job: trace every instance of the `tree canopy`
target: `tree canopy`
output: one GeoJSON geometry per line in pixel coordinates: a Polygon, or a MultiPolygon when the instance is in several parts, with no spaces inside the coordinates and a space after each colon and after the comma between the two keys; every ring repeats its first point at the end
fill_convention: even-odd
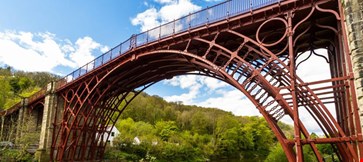
{"type": "Polygon", "coordinates": [[[59,78],[59,76],[50,73],[44,72],[29,72],[19,71],[15,70],[10,67],[0,67],[0,110],[3,110],[9,108],[21,100],[22,97],[28,97],[38,91],[43,87],[44,87],[50,82],[55,80],[59,78]]]}
{"type": "MultiPolygon", "coordinates": [[[[263,118],[255,116],[249,117],[236,116],[229,112],[213,108],[205,108],[194,106],[183,105],[179,102],[173,102],[169,103],[157,96],[150,96],[146,93],[142,93],[134,99],[123,113],[116,124],[116,126],[121,133],[114,142],[117,146],[108,148],[107,157],[117,157],[126,160],[139,160],[152,157],[158,161],[170,161],[171,158],[174,161],[203,161],[217,159],[248,159],[258,161],[264,161],[274,147],[277,141],[267,123],[263,118]],[[137,146],[134,141],[135,136],[142,142],[137,146]]],[[[285,132],[293,132],[291,126],[282,123],[285,132]]]]}

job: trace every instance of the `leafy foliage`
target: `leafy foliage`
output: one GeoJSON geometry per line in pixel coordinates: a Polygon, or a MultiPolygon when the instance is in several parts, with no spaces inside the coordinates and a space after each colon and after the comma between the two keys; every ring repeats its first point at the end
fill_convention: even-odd
{"type": "MultiPolygon", "coordinates": [[[[179,102],[169,103],[157,96],[150,96],[142,92],[128,107],[121,116],[116,125],[121,134],[114,140],[115,148],[108,148],[109,152],[105,154],[111,158],[136,161],[150,159],[150,157],[157,161],[170,161],[171,158],[174,161],[205,161],[209,159],[252,159],[260,161],[266,158],[277,141],[264,119],[260,117],[245,117],[235,116],[228,112],[212,108],[203,108],[195,106],[189,106],[183,105],[179,102]],[[120,156],[116,156],[114,152],[118,152],[120,156]],[[136,137],[140,142],[136,142],[136,137]]],[[[291,126],[284,124],[284,131],[288,132],[292,132],[291,126]]]]}
{"type": "Polygon", "coordinates": [[[58,76],[49,73],[43,72],[31,72],[15,71],[10,67],[0,68],[0,110],[3,110],[9,108],[20,101],[22,97],[28,97],[38,91],[43,87],[50,82],[59,78],[58,76]]]}
{"type": "Polygon", "coordinates": [[[39,131],[36,131],[36,125],[34,121],[35,120],[31,120],[32,116],[28,116],[28,117],[24,119],[26,121],[19,127],[22,133],[21,132],[21,137],[18,139],[16,148],[10,148],[12,147],[6,148],[0,148],[0,161],[33,161],[33,155],[28,151],[32,150],[34,151],[37,147],[37,145],[35,145],[39,143],[39,138],[40,134],[39,131]]]}
{"type": "Polygon", "coordinates": [[[272,149],[270,153],[265,160],[265,162],[288,162],[288,160],[280,144],[276,144],[273,149],[272,149]]]}

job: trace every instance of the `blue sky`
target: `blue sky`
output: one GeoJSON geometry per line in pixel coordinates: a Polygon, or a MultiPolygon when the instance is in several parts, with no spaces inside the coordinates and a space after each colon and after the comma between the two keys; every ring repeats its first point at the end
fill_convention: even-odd
{"type": "MultiPolygon", "coordinates": [[[[38,0],[27,1],[19,0],[0,0],[0,66],[9,65],[19,70],[32,71],[46,71],[64,76],[127,39],[133,34],[136,34],[192,12],[218,3],[223,0],[106,0],[71,0],[56,1],[38,0]]],[[[259,115],[258,111],[242,93],[226,84],[211,78],[191,76],[180,76],[170,80],[162,81],[146,90],[150,95],[158,95],[169,101],[182,101],[186,104],[197,105],[207,107],[215,107],[232,112],[237,115],[259,115]]],[[[330,77],[326,73],[326,68],[321,68],[322,59],[316,58],[314,64],[303,64],[306,70],[297,72],[310,81],[330,77]]],[[[317,132],[316,126],[311,126],[310,130],[317,132]]],[[[308,118],[304,120],[312,120],[308,118]]]]}

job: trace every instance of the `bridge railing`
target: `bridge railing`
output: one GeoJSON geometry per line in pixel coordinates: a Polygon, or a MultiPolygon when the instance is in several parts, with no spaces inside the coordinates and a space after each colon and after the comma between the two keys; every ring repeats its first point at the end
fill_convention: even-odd
{"type": "Polygon", "coordinates": [[[1,111],[0,112],[0,116],[4,116],[8,114],[11,114],[16,111],[22,106],[22,102],[19,102],[17,103],[11,107],[5,110],[1,111]]]}
{"type": "Polygon", "coordinates": [[[175,20],[159,26],[139,34],[132,36],[127,40],[100,56],[66,76],[58,81],[56,85],[57,89],[73,81],[95,69],[107,63],[117,57],[127,52],[131,49],[162,39],[166,37],[211,23],[231,17],[244,13],[276,3],[277,3],[283,0],[229,0],[213,6],[204,9],[175,20]]]}

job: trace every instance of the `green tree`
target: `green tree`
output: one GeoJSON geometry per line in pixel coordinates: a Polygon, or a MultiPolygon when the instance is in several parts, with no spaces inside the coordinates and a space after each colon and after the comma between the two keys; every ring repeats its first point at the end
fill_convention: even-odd
{"type": "Polygon", "coordinates": [[[276,144],[269,154],[265,160],[265,162],[288,162],[288,160],[283,149],[282,148],[280,144],[276,144]]]}
{"type": "Polygon", "coordinates": [[[189,111],[182,111],[178,116],[176,121],[177,121],[178,126],[183,130],[189,130],[193,129],[190,127],[192,127],[191,120],[190,120],[193,115],[193,112],[189,111]]]}
{"type": "Polygon", "coordinates": [[[10,90],[11,88],[7,79],[8,78],[4,76],[0,76],[0,110],[2,109],[6,109],[4,108],[7,98],[9,98],[10,94],[10,90]]]}
{"type": "MultiPolygon", "coordinates": [[[[275,147],[273,147],[277,142],[275,137],[265,120],[260,117],[237,117],[229,112],[211,108],[202,108],[195,106],[182,105],[181,103],[168,103],[161,98],[142,93],[133,100],[116,124],[116,127],[121,131],[120,136],[116,137],[117,149],[121,151],[120,156],[118,157],[114,155],[117,151],[111,152],[110,156],[134,161],[151,159],[147,157],[154,157],[159,161],[170,161],[171,158],[174,161],[205,161],[209,159],[234,158],[240,158],[258,161],[263,161],[275,147]],[[141,140],[141,144],[134,144],[134,138],[136,137],[141,140]]],[[[284,132],[291,133],[291,126],[279,122],[284,132]]],[[[120,108],[124,106],[125,103],[121,103],[120,108]]],[[[126,98],[130,99],[131,95],[126,98]]]]}
{"type": "Polygon", "coordinates": [[[227,114],[221,116],[217,118],[215,130],[213,132],[213,146],[214,154],[219,156],[226,157],[231,157],[237,153],[238,155],[239,150],[240,150],[238,146],[240,132],[239,134],[240,125],[238,121],[235,117],[229,114],[227,114]]]}
{"type": "Polygon", "coordinates": [[[167,141],[168,141],[170,137],[174,135],[179,130],[175,122],[176,121],[160,121],[156,123],[155,126],[157,133],[161,138],[162,140],[167,141]]]}
{"type": "MultiPolygon", "coordinates": [[[[39,132],[36,131],[36,124],[33,117],[31,116],[27,116],[24,120],[23,124],[19,127],[18,126],[20,132],[20,136],[17,141],[17,149],[6,149],[0,150],[0,161],[4,160],[5,161],[32,161],[34,157],[28,152],[30,151],[34,151],[38,148],[36,147],[39,142],[39,138],[40,136],[39,132]]],[[[14,126],[10,128],[10,134],[15,133],[15,131],[17,127],[17,120],[14,120],[12,125],[14,126]]],[[[9,139],[7,139],[7,141],[12,141],[9,139]]]]}
{"type": "Polygon", "coordinates": [[[11,70],[12,70],[10,66],[6,66],[8,67],[0,67],[0,76],[11,76],[12,74],[11,70]]]}
{"type": "Polygon", "coordinates": [[[212,125],[208,119],[208,117],[201,111],[196,110],[196,111],[191,118],[191,123],[192,131],[197,133],[202,134],[211,133],[211,131],[208,131],[212,129],[212,125]]]}
{"type": "Polygon", "coordinates": [[[336,155],[331,144],[320,144],[318,145],[317,146],[317,147],[319,151],[323,156],[323,157],[327,162],[331,162],[338,161],[338,157],[336,157],[336,155]]]}
{"type": "Polygon", "coordinates": [[[21,98],[20,96],[24,97],[28,97],[40,90],[40,87],[46,86],[45,82],[48,83],[52,80],[58,79],[55,75],[48,73],[37,73],[39,72],[32,73],[20,71],[15,70],[10,67],[2,68],[0,66],[0,109],[5,109],[9,108],[15,104],[20,102],[21,98]]]}
{"type": "Polygon", "coordinates": [[[245,136],[249,139],[244,141],[246,144],[247,148],[244,148],[243,156],[247,157],[248,158],[257,158],[262,159],[266,158],[270,151],[271,147],[272,146],[273,146],[276,141],[274,139],[274,135],[270,128],[268,127],[267,123],[263,118],[259,117],[249,117],[249,122],[246,123],[242,128],[245,135],[245,136]],[[252,141],[253,144],[251,149],[251,144],[249,140],[253,140],[252,141]]]}

